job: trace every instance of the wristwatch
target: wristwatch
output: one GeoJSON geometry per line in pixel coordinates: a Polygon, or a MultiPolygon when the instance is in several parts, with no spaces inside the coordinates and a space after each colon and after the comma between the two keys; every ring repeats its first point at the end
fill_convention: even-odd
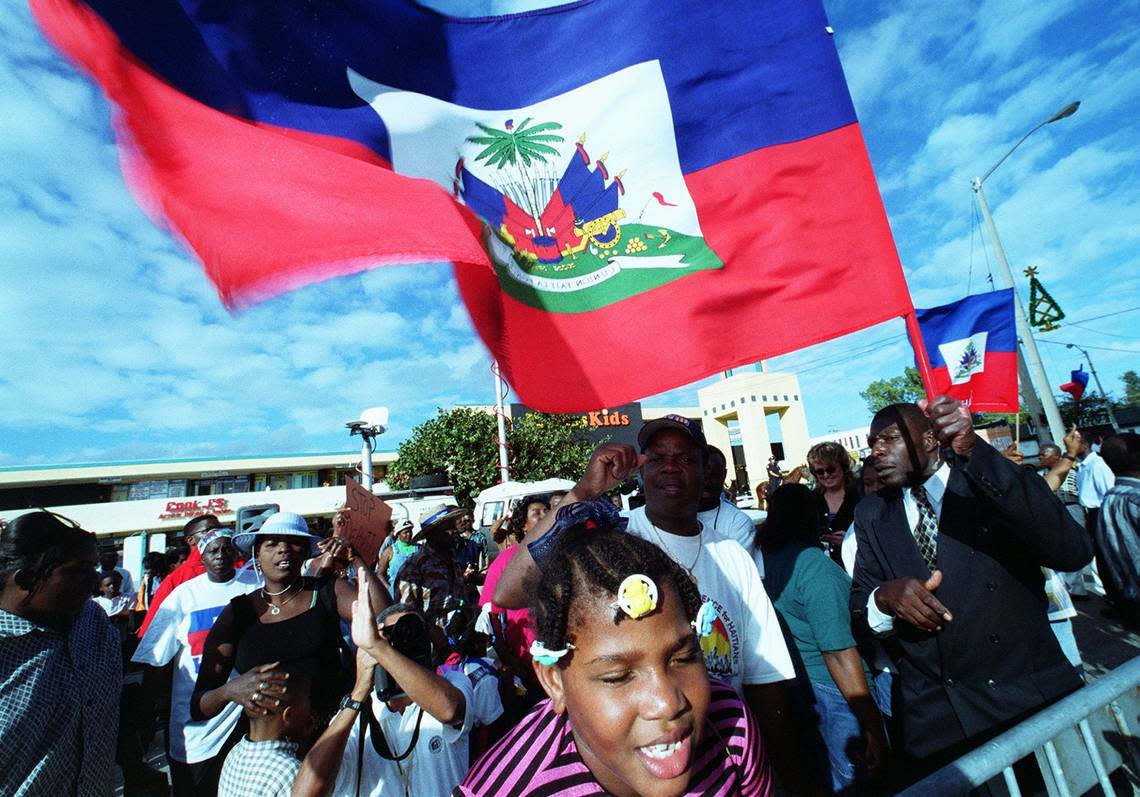
{"type": "Polygon", "coordinates": [[[354,700],[349,695],[345,695],[342,699],[337,710],[349,709],[360,712],[363,706],[362,702],[354,700]]]}

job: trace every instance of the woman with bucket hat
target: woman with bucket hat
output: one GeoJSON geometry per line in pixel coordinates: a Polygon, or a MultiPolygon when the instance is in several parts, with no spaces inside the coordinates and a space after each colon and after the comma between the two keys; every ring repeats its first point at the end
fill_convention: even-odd
{"type": "MultiPolygon", "coordinates": [[[[310,533],[305,519],[294,512],[277,512],[266,520],[259,529],[234,536],[234,545],[248,558],[263,580],[261,588],[231,600],[216,621],[207,638],[191,707],[193,719],[200,720],[216,715],[228,703],[238,703],[248,711],[266,713],[287,690],[289,672],[309,674],[313,679],[310,702],[317,716],[330,715],[345,692],[342,669],[343,638],[339,621],[349,621],[357,589],[343,577],[310,578],[302,575],[305,560],[316,554],[318,537],[310,533]],[[240,675],[232,680],[226,680],[235,668],[240,675]]],[[[384,608],[390,603],[389,595],[349,545],[326,546],[324,553],[337,557],[335,572],[351,567],[365,571],[374,604],[384,608]]]]}

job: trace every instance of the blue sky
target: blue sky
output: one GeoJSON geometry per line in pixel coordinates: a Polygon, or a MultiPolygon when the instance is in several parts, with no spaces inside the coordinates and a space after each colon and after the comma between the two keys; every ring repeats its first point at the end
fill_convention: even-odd
{"type": "MultiPolygon", "coordinates": [[[[222,307],[200,268],[175,241],[153,225],[130,197],[119,172],[108,107],[98,91],[47,46],[22,3],[0,8],[0,262],[0,466],[353,449],[342,424],[368,405],[391,406],[393,426],[380,445],[390,449],[439,406],[492,401],[489,358],[472,330],[447,265],[389,267],[316,285],[231,316],[222,307]]],[[[1077,115],[1037,131],[986,183],[985,189],[1024,300],[1029,293],[1022,269],[1032,264],[1074,323],[1038,337],[1047,373],[1055,387],[1082,358],[1061,344],[1074,341],[1090,349],[1105,387],[1120,394],[1122,371],[1140,368],[1140,115],[1140,42],[1132,32],[1140,1],[1111,3],[1004,0],[974,3],[877,3],[860,0],[824,0],[916,306],[934,306],[985,288],[995,258],[977,220],[968,180],[989,167],[1026,131],[1073,98],[1083,102],[1077,115]]],[[[858,393],[873,378],[898,374],[911,360],[900,320],[769,361],[772,369],[798,371],[812,434],[862,425],[868,417],[858,393]]],[[[688,385],[647,403],[695,403],[695,386],[688,385]]],[[[511,10],[523,2],[480,3],[480,12],[511,10]]],[[[471,1],[435,0],[434,5],[473,10],[471,1]]]]}

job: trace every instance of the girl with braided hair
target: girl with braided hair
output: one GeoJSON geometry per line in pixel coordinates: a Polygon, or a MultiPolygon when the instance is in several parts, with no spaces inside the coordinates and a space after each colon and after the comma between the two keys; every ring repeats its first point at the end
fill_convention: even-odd
{"type": "Polygon", "coordinates": [[[768,795],[770,777],[756,726],[737,693],[726,684],[708,678],[701,649],[701,625],[714,623],[715,613],[704,609],[694,582],[657,546],[624,532],[622,519],[607,501],[586,501],[562,507],[552,530],[530,552],[542,572],[530,589],[537,639],[531,649],[534,669],[547,698],[474,765],[454,794],[470,796],[510,795],[607,794],[623,797],[698,795],[768,795]]]}

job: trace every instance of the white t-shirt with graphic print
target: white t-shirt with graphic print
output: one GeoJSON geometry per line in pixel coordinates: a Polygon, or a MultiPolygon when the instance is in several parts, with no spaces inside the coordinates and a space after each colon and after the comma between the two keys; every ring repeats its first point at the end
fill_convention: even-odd
{"type": "Polygon", "coordinates": [[[643,506],[628,513],[628,531],[660,547],[673,559],[686,568],[696,562],[692,571],[703,599],[713,604],[718,615],[712,633],[700,639],[709,675],[730,682],[740,692],[743,686],[778,682],[795,677],[792,661],[775,613],[752,558],[739,543],[702,525],[702,536],[680,536],[657,529],[650,523],[643,506]]]}

